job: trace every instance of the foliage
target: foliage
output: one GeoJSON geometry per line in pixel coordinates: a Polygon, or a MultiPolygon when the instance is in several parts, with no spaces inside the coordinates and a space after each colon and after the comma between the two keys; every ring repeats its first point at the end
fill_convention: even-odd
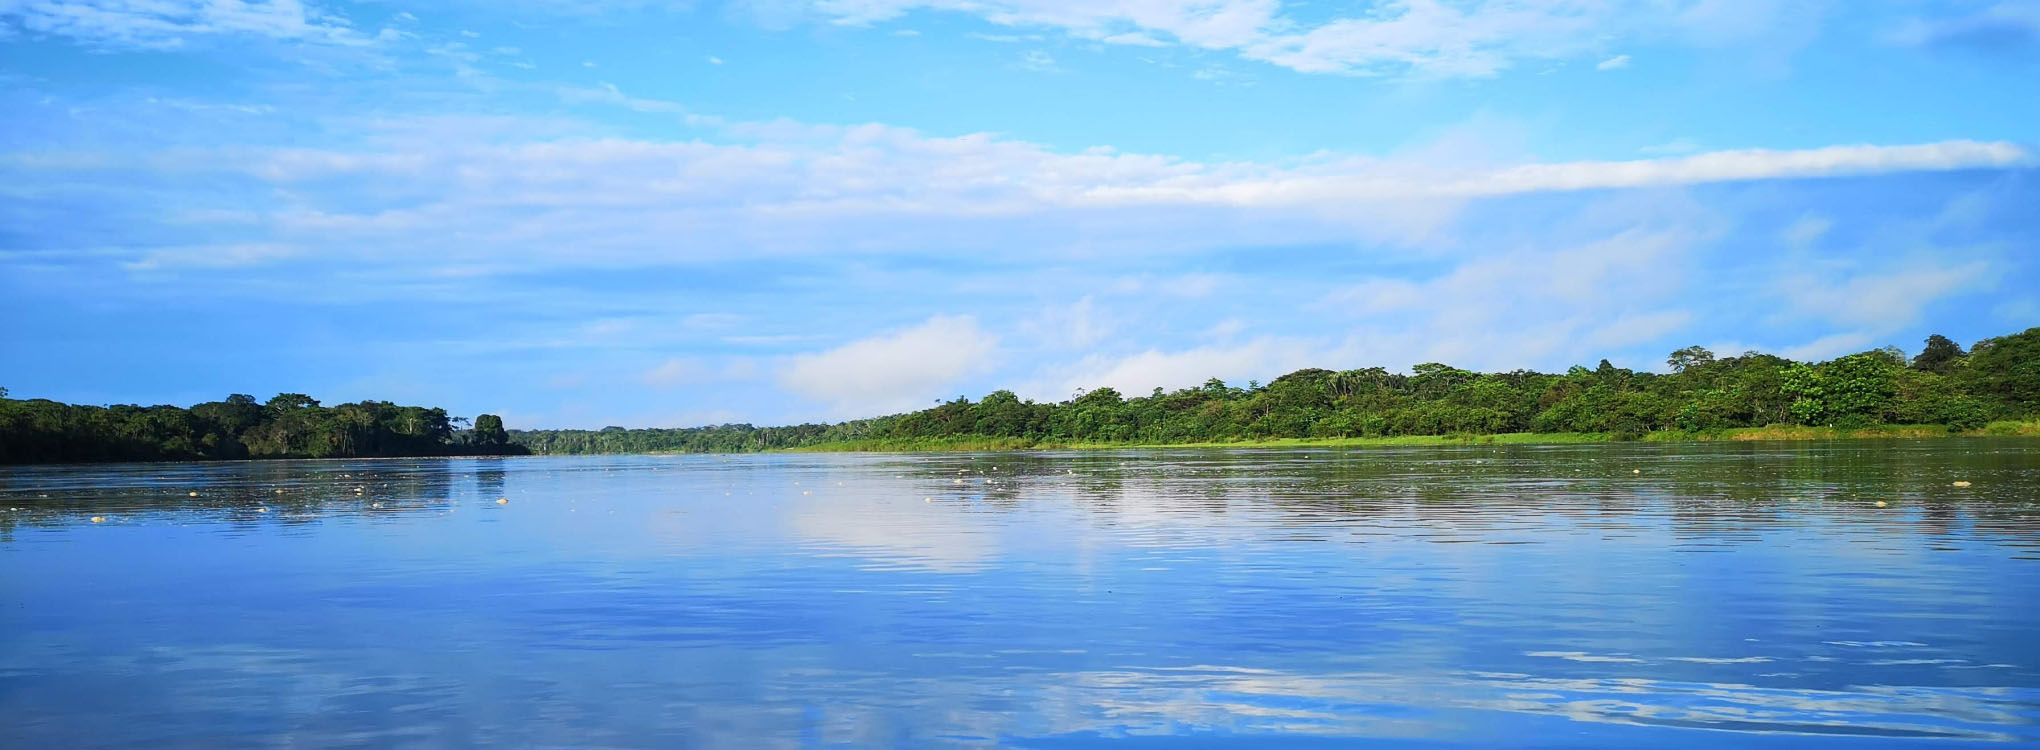
{"type": "Polygon", "coordinates": [[[462,441],[445,410],[370,400],[327,407],[305,394],[280,394],[263,404],[242,393],[190,407],[117,405],[107,407],[65,404],[43,399],[13,400],[0,391],[0,463],[408,456],[521,454],[528,451],[509,442],[498,418],[486,414],[476,425],[492,424],[493,432],[462,441]]]}
{"type": "Polygon", "coordinates": [[[1756,428],[1796,425],[1820,428],[1804,434],[1841,434],[1893,425],[1938,425],[1938,432],[1977,430],[1997,418],[2040,414],[2040,329],[1979,343],[1972,354],[1940,359],[1946,348],[1928,340],[1934,355],[1909,361],[1895,349],[1873,350],[1814,364],[1753,352],[1722,358],[1701,347],[1684,347],[1667,357],[1670,373],[1635,372],[1601,360],[1596,368],[1574,367],[1562,375],[1533,372],[1478,373],[1439,363],[1420,364],[1405,376],[1379,367],[1341,371],[1305,369],[1241,389],[1214,378],[1198,387],[1129,397],[1109,387],[1086,391],[1065,402],[1037,403],[1000,390],[979,401],[959,398],[922,411],[835,424],[759,427],[741,424],[682,429],[514,431],[509,439],[538,453],[729,452],[794,449],[886,449],[1209,443],[1298,440],[1335,441],[1454,440],[1534,432],[1646,440],[1676,433],[1702,438],[1756,428]]]}
{"type": "Polygon", "coordinates": [[[1753,352],[1721,358],[1701,347],[1685,347],[1668,356],[1669,373],[1636,372],[1601,360],[1596,368],[1574,367],[1562,375],[1523,371],[1478,373],[1435,362],[1418,365],[1407,376],[1378,367],[1338,371],[1311,368],[1240,388],[1214,378],[1197,387],[1129,397],[1111,388],[1090,389],[1063,403],[1038,403],[1001,389],[976,402],[960,397],[926,410],[848,422],[770,427],[737,424],[677,429],[505,430],[497,415],[478,415],[471,430],[459,431],[444,410],[369,401],[327,407],[303,394],[280,394],[264,403],[240,394],[185,409],[168,406],[74,406],[40,399],[13,400],[0,388],[0,463],[19,462],[536,453],[734,452],[845,447],[886,449],[1212,443],[1297,440],[1378,442],[1487,440],[1533,432],[1573,435],[1583,439],[1708,439],[1770,435],[1903,434],[1927,424],[1940,431],[2002,431],[2040,417],[2040,328],[1978,342],[1967,354],[1943,337],[1929,337],[1926,351],[1909,361],[1895,349],[1880,349],[1811,364],[1753,352]]]}
{"type": "Polygon", "coordinates": [[[1968,355],[1959,345],[1942,335],[1934,334],[1926,339],[1921,353],[1913,358],[1910,366],[1915,369],[1942,374],[1947,374],[1968,355]]]}
{"type": "Polygon", "coordinates": [[[492,452],[501,452],[509,443],[508,434],[504,427],[500,416],[491,414],[481,414],[475,418],[469,437],[469,445],[492,452]]]}
{"type": "Polygon", "coordinates": [[[1985,340],[1977,343],[1956,376],[1963,381],[1969,393],[2002,406],[2004,413],[2012,415],[2032,415],[2040,412],[2040,326],[2019,333],[1985,340]]]}

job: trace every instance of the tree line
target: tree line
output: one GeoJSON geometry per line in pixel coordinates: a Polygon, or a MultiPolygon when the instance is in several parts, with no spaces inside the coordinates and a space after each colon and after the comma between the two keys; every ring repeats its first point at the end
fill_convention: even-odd
{"type": "Polygon", "coordinates": [[[242,393],[190,407],[118,405],[112,406],[71,405],[44,399],[13,400],[0,387],[0,463],[368,457],[525,454],[528,449],[510,442],[499,417],[486,414],[474,418],[471,428],[442,409],[364,401],[328,407],[305,394],[285,393],[263,402],[242,393]]]}
{"type": "Polygon", "coordinates": [[[961,397],[922,411],[841,423],[770,427],[736,424],[680,429],[512,430],[509,440],[540,454],[761,451],[863,441],[906,443],[971,438],[1006,439],[1034,442],[1163,444],[1261,439],[1517,433],[1602,433],[1633,439],[1658,430],[1691,432],[1776,425],[1819,425],[1852,428],[1883,424],[1942,425],[1953,431],[1976,430],[1994,421],[2040,418],[2040,327],[1978,342],[1966,350],[1945,336],[1932,335],[1916,357],[1891,346],[1814,363],[1753,352],[1723,357],[1697,345],[1670,353],[1668,374],[1613,367],[1605,358],[1594,368],[1576,366],[1561,374],[1526,371],[1479,373],[1437,363],[1418,364],[1408,375],[1378,367],[1338,371],[1311,368],[1240,388],[1214,378],[1197,387],[1128,398],[1111,388],[1091,389],[1063,402],[1037,403],[1001,389],[975,402],[961,397]]]}

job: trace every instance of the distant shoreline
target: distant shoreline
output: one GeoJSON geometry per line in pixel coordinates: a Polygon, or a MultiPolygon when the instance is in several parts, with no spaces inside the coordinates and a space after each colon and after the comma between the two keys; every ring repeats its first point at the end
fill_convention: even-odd
{"type": "Polygon", "coordinates": [[[1788,426],[1733,428],[1697,432],[1659,431],[1626,440],[1612,433],[1523,433],[1371,437],[1283,438],[1173,443],[1083,442],[968,436],[915,439],[883,439],[838,442],[770,451],[784,453],[924,452],[987,452],[1041,450],[1103,450],[1151,448],[1404,447],[1491,445],[1540,445],[1650,443],[1921,439],[1925,438],[2040,437],[2040,421],[1999,421],[1977,430],[1953,431],[1938,425],[1883,425],[1855,428],[1788,426]]]}
{"type": "Polygon", "coordinates": [[[0,468],[15,467],[120,464],[216,464],[288,461],[384,461],[434,459],[518,459],[584,456],[737,455],[801,453],[893,453],[1091,451],[1168,449],[1347,448],[1443,447],[1506,445],[1664,444],[1703,442],[1789,442],[1967,438],[2040,438],[2040,421],[1998,421],[1978,430],[1952,431],[1937,425],[1885,425],[1856,428],[1784,426],[1727,429],[1701,432],[1660,431],[1625,440],[1611,433],[1507,433],[1503,434],[1320,438],[1286,438],[1174,443],[1078,442],[968,436],[934,439],[853,441],[759,451],[697,452],[660,450],[598,453],[535,453],[516,455],[441,454],[437,455],[336,457],[283,457],[125,461],[88,461],[0,464],[0,468]]]}

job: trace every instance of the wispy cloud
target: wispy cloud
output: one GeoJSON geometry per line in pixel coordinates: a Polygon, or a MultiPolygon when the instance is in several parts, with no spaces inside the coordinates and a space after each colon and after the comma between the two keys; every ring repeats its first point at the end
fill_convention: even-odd
{"type": "Polygon", "coordinates": [[[1840,146],[1802,150],[1747,150],[1723,151],[1676,158],[1611,162],[1576,162],[1523,165],[1472,171],[1424,171],[1420,166],[1380,162],[1347,162],[1334,168],[1299,168],[1262,176],[1200,175],[1142,186],[1100,186],[1086,195],[1097,200],[1174,201],[1264,205],[1431,196],[1446,197],[1674,185],[1747,180],[1826,177],[1886,172],[2011,167],[2033,164],[2035,155],[2017,144],[2002,142],[1951,141],[1907,146],[1840,146]]]}
{"type": "Polygon", "coordinates": [[[1779,279],[1776,288],[1778,295],[1803,313],[1876,332],[1889,331],[1916,321],[1924,308],[1954,293],[1990,285],[1991,266],[1982,260],[1958,263],[1920,263],[1886,270],[1858,273],[1840,278],[1807,274],[1779,279]]]}
{"type": "Polygon", "coordinates": [[[186,246],[146,249],[132,260],[123,262],[122,266],[131,271],[160,271],[180,269],[217,269],[240,268],[269,263],[298,255],[303,251],[291,245],[278,243],[244,243],[240,244],[186,246]]]}
{"type": "Polygon", "coordinates": [[[30,33],[56,35],[103,46],[154,48],[177,47],[194,38],[215,35],[240,35],[336,44],[363,45],[375,42],[375,35],[366,35],[351,27],[344,18],[315,9],[298,0],[273,0],[266,2],[243,0],[16,0],[0,6],[0,22],[16,24],[30,33]]]}
{"type": "Polygon", "coordinates": [[[1906,45],[1965,48],[1985,53],[2030,50],[2040,46],[2040,5],[2024,0],[2002,0],[1971,11],[1911,19],[1890,33],[1891,40],[1906,45]]]}
{"type": "Polygon", "coordinates": [[[755,377],[758,373],[757,363],[749,358],[731,358],[719,363],[698,357],[675,356],[667,358],[643,374],[642,380],[649,385],[667,388],[727,381],[737,381],[755,377]]]}
{"type": "Polygon", "coordinates": [[[1523,60],[1558,59],[1593,53],[1614,39],[1690,39],[1699,44],[1762,35],[1780,15],[1773,0],[1670,0],[1653,3],[1609,3],[1568,0],[1475,0],[1449,3],[1436,0],[1394,0],[1372,4],[1363,12],[1324,18],[1294,13],[1288,4],[1274,0],[812,0],[811,11],[838,24],[861,25],[890,20],[920,10],[970,13],[1002,26],[1056,28],[1076,37],[1111,44],[1154,46],[1170,43],[1222,51],[1308,73],[1450,77],[1492,76],[1523,60]]]}

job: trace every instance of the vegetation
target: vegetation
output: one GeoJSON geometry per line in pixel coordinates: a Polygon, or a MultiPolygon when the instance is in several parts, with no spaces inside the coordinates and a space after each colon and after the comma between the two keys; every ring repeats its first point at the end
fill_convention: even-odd
{"type": "Polygon", "coordinates": [[[1931,336],[1916,358],[1889,347],[1811,364],[1753,352],[1724,358],[1696,345],[1670,353],[1668,373],[1634,372],[1607,363],[1557,374],[1523,371],[1479,373],[1430,362],[1403,374],[1375,368],[1339,371],[1308,369],[1238,388],[1213,378],[1200,387],[1129,398],[1103,387],[1057,403],[1036,403],[1001,389],[975,402],[961,397],[922,411],[835,424],[759,427],[741,424],[679,429],[506,430],[498,416],[483,414],[465,431],[444,410],[370,401],[326,407],[304,394],[281,394],[263,404],[244,394],[193,406],[79,406],[39,399],[15,401],[0,388],[0,463],[263,458],[817,450],[993,450],[1050,447],[1264,443],[1397,444],[1861,437],[1945,434],[2040,435],[2040,328],[1978,342],[1967,352],[1946,337],[1931,336]]]}
{"type": "Polygon", "coordinates": [[[498,416],[477,416],[474,431],[462,431],[444,409],[368,401],[326,407],[304,394],[281,394],[264,403],[240,394],[190,407],[121,405],[107,407],[65,404],[43,399],[13,400],[0,388],[0,463],[468,455],[526,454],[524,447],[511,444],[498,416]]]}
{"type": "Polygon", "coordinates": [[[904,450],[1207,444],[1249,441],[1412,442],[1581,442],[1620,439],[1765,439],[1942,434],[2033,434],[2040,414],[2040,328],[1976,343],[1969,352],[1942,336],[1929,337],[1921,354],[1909,360],[1896,348],[1873,350],[1818,363],[1798,362],[1755,352],[1724,358],[1696,345],[1669,355],[1670,374],[1631,371],[1602,360],[1596,368],[1574,367],[1562,375],[1533,372],[1479,373],[1435,363],[1418,365],[1407,375],[1376,368],[1339,371],[1308,369],[1242,388],[1212,378],[1201,387],[1128,398],[1106,387],[1057,403],[1035,403],[1002,389],[974,402],[961,397],[926,410],[838,424],[761,427],[741,424],[682,429],[512,431],[508,440],[542,454],[796,450],[904,450]]]}
{"type": "MultiPolygon", "coordinates": [[[[796,452],[876,452],[1028,450],[1075,450],[1136,447],[1206,448],[1211,447],[1366,447],[1488,445],[1550,445],[1617,442],[1620,438],[1610,433],[1523,433],[1420,435],[1365,437],[1290,437],[1161,444],[1077,442],[976,437],[859,440],[829,443],[787,449],[796,452]]],[[[1654,431],[1634,439],[1644,442],[1682,442],[1923,438],[1956,435],[1987,436],[2040,436],[2040,421],[1999,421],[1974,431],[1953,431],[1941,425],[1879,425],[1855,428],[1799,426],[1772,426],[1695,431],[1671,430],[1654,431]]]]}

